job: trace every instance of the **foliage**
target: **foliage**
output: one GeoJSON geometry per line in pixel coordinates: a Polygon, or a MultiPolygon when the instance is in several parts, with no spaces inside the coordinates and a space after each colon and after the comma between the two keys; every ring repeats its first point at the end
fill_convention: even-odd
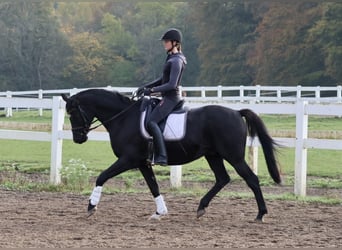
{"type": "Polygon", "coordinates": [[[27,2],[20,1],[18,2],[1,2],[0,7],[0,34],[1,38],[0,49],[0,76],[1,81],[0,86],[5,90],[20,90],[44,88],[49,88],[61,86],[62,79],[60,73],[65,63],[65,59],[70,50],[66,37],[60,32],[58,23],[52,14],[51,5],[45,2],[27,2]]]}
{"type": "Polygon", "coordinates": [[[300,1],[296,2],[276,1],[237,1],[216,0],[212,1],[167,2],[95,1],[78,2],[44,1],[5,1],[0,3],[0,91],[102,86],[137,86],[161,76],[165,52],[158,39],[168,28],[175,27],[182,30],[184,36],[183,51],[188,60],[182,83],[186,85],[314,85],[328,86],[340,84],[342,80],[340,66],[342,62],[342,4],[338,2],[300,1]]]}
{"type": "Polygon", "coordinates": [[[242,2],[211,1],[198,4],[194,2],[190,3],[193,11],[192,13],[194,22],[200,24],[195,31],[196,38],[201,42],[198,48],[198,53],[201,64],[201,72],[199,78],[199,85],[208,83],[215,85],[224,85],[228,83],[234,85],[250,85],[251,79],[249,75],[249,70],[245,62],[249,48],[253,39],[253,31],[256,25],[256,22],[249,8],[249,5],[242,2]]]}
{"type": "Polygon", "coordinates": [[[103,60],[99,54],[101,46],[98,40],[87,32],[80,33],[74,34],[70,40],[70,45],[73,49],[73,53],[68,57],[69,61],[68,66],[64,70],[64,77],[68,78],[73,85],[67,87],[81,87],[92,83],[97,80],[98,70],[103,64],[103,60]]]}
{"type": "Polygon", "coordinates": [[[89,170],[83,161],[79,159],[70,159],[67,165],[63,165],[60,171],[61,177],[63,184],[67,185],[72,191],[77,191],[79,192],[83,190],[87,187],[89,186],[89,180],[93,173],[91,170],[89,170]]]}

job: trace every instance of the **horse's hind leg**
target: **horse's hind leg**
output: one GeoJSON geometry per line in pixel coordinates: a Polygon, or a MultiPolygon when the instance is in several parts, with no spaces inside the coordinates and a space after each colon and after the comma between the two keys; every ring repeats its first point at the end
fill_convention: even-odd
{"type": "Polygon", "coordinates": [[[224,166],[222,157],[221,157],[217,155],[206,155],[205,157],[214,173],[216,180],[215,184],[201,200],[197,211],[197,219],[205,214],[205,209],[209,204],[212,199],[230,180],[230,178],[224,166]]]}
{"type": "Polygon", "coordinates": [[[252,190],[255,196],[256,202],[257,200],[258,210],[258,214],[256,218],[257,221],[262,221],[264,215],[267,214],[267,209],[259,183],[259,179],[258,178],[253,172],[245,161],[245,160],[240,161],[242,162],[232,164],[232,165],[240,176],[245,180],[247,184],[252,190]]]}

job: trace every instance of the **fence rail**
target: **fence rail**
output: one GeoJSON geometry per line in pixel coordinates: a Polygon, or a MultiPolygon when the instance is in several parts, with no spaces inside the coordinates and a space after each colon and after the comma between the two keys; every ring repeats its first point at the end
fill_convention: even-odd
{"type": "MultiPolygon", "coordinates": [[[[315,139],[308,138],[308,115],[337,116],[342,116],[342,104],[338,103],[324,104],[311,104],[307,101],[297,100],[297,103],[257,103],[253,104],[240,102],[236,103],[219,102],[215,99],[215,104],[217,104],[235,109],[249,108],[259,114],[291,114],[296,116],[296,134],[295,138],[273,138],[286,147],[295,147],[295,160],[294,164],[295,170],[295,178],[294,193],[297,195],[306,196],[307,151],[308,148],[329,149],[342,150],[342,140],[337,140],[315,139]]],[[[16,97],[0,97],[0,108],[6,108],[15,106],[19,108],[27,108],[52,109],[52,126],[51,133],[47,132],[20,131],[14,130],[0,130],[0,139],[34,140],[35,141],[51,141],[50,181],[56,184],[60,182],[60,177],[59,173],[62,163],[62,141],[65,139],[72,139],[71,131],[67,131],[63,130],[64,119],[65,115],[65,104],[61,97],[55,96],[51,99],[22,98],[16,97]]],[[[107,132],[92,131],[89,135],[89,140],[105,141],[109,141],[109,137],[107,132]]],[[[171,166],[171,181],[175,183],[180,183],[181,170],[179,167],[171,166]]],[[[210,104],[213,102],[188,100],[186,105],[192,108],[210,104]]],[[[246,145],[254,147],[253,151],[256,152],[258,147],[260,146],[258,140],[251,141],[248,137],[246,145]]],[[[252,167],[257,173],[257,157],[253,157],[252,167]]]]}
{"type": "MultiPolygon", "coordinates": [[[[333,87],[324,87],[318,86],[314,87],[302,86],[263,86],[259,85],[253,86],[217,86],[213,86],[191,87],[187,86],[179,88],[185,101],[200,102],[219,102],[242,103],[246,102],[253,103],[295,103],[298,101],[306,101],[310,103],[342,103],[342,86],[340,85],[333,87]]],[[[42,99],[52,98],[54,96],[62,94],[66,94],[73,95],[87,88],[74,88],[72,89],[44,90],[24,91],[10,91],[0,92],[0,97],[13,98],[24,97],[42,99]]],[[[100,87],[103,89],[114,90],[125,94],[130,95],[138,88],[134,87],[116,87],[108,86],[106,87],[100,87]]],[[[13,103],[5,107],[6,116],[10,118],[13,114],[13,109],[19,109],[14,98],[13,103]]],[[[39,115],[43,116],[43,108],[39,108],[39,115]]]]}
{"type": "MultiPolygon", "coordinates": [[[[278,103],[294,103],[298,101],[306,101],[310,103],[342,103],[342,86],[340,85],[332,87],[324,87],[318,86],[314,87],[302,86],[263,86],[259,85],[253,86],[222,86],[210,86],[194,87],[186,86],[180,87],[182,95],[186,101],[213,101],[220,102],[224,101],[235,102],[248,102],[263,103],[267,102],[278,103]]],[[[85,88],[78,89],[74,87],[73,89],[43,90],[42,89],[33,91],[10,91],[0,92],[0,97],[5,97],[9,98],[18,97],[26,97],[42,99],[62,94],[67,94],[72,95],[80,91],[85,90],[85,88]]],[[[116,87],[108,86],[102,88],[110,90],[115,90],[121,93],[131,95],[138,87],[116,87]]],[[[17,108],[14,102],[12,106],[7,107],[7,115],[12,116],[12,108],[17,108]]],[[[40,113],[42,114],[42,109],[40,109],[40,113]]]]}

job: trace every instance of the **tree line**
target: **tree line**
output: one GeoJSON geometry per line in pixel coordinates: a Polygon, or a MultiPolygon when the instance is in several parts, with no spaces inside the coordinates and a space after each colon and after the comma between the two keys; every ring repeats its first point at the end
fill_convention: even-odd
{"type": "Polygon", "coordinates": [[[342,4],[337,2],[301,1],[215,1],[164,2],[132,1],[77,2],[49,1],[6,1],[0,3],[0,91],[13,90],[49,89],[81,87],[126,86],[138,86],[160,76],[166,55],[159,39],[166,30],[171,27],[179,28],[183,33],[184,41],[182,47],[188,61],[182,82],[184,86],[205,85],[274,85],[333,86],[340,85],[342,81],[342,4]]]}

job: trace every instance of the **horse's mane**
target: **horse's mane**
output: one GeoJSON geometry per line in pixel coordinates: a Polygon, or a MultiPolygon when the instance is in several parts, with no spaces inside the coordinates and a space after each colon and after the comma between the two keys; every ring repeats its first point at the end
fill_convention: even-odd
{"type": "Polygon", "coordinates": [[[115,105],[115,102],[119,101],[118,100],[124,104],[129,105],[135,102],[136,101],[132,100],[128,97],[116,91],[111,91],[104,89],[87,89],[87,90],[79,92],[77,95],[78,96],[81,98],[87,96],[93,96],[93,97],[101,99],[101,102],[105,102],[108,106],[113,105],[115,105]]]}

